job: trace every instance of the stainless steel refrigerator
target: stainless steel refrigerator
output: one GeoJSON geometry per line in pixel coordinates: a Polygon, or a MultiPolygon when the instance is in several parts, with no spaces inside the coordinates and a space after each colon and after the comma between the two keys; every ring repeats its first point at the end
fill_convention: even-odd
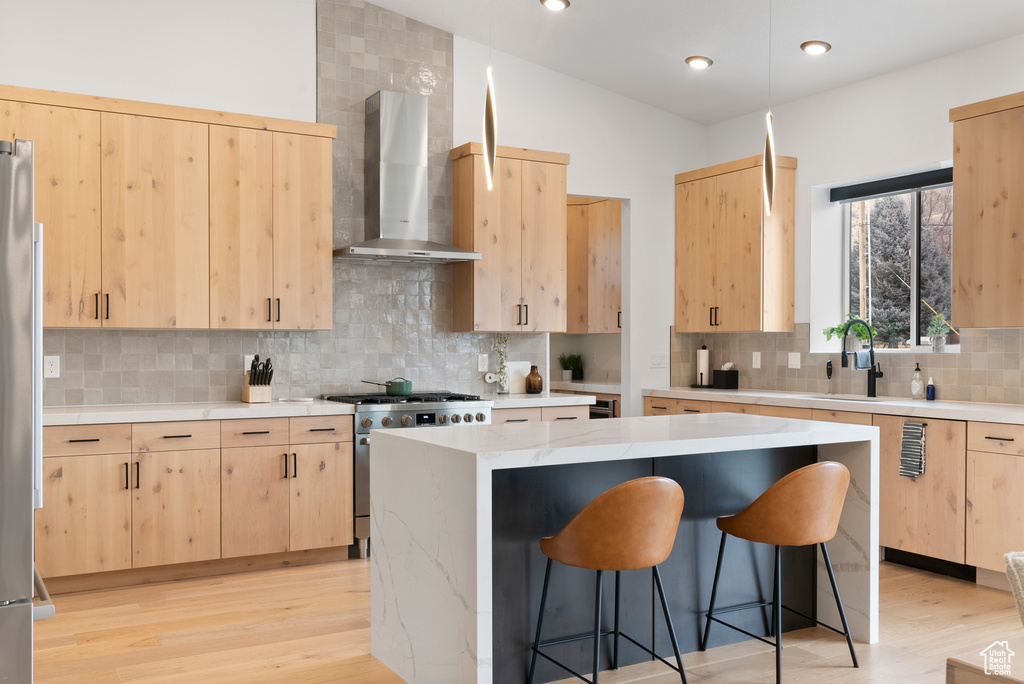
{"type": "Polygon", "coordinates": [[[0,682],[14,684],[32,682],[33,596],[33,510],[41,505],[42,318],[41,309],[42,227],[34,222],[34,148],[32,140],[0,141],[0,682]]]}

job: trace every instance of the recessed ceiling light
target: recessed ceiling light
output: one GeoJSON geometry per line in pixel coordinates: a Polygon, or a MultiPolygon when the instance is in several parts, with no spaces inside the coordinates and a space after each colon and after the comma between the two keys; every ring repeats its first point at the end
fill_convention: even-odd
{"type": "Polygon", "coordinates": [[[815,40],[816,41],[807,41],[801,44],[800,48],[808,54],[813,56],[817,56],[825,53],[831,50],[831,46],[828,42],[815,40]]]}
{"type": "Polygon", "coordinates": [[[570,4],[569,0],[540,0],[541,4],[547,8],[554,11],[560,11],[566,9],[570,4]]]}
{"type": "Polygon", "coordinates": [[[685,61],[692,69],[702,70],[707,68],[713,64],[713,60],[707,57],[701,56],[689,56],[685,61]]]}

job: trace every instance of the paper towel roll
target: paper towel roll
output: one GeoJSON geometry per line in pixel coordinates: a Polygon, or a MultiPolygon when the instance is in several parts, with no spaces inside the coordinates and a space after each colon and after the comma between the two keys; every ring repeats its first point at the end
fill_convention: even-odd
{"type": "Polygon", "coordinates": [[[709,369],[710,354],[705,345],[697,353],[697,376],[696,380],[699,385],[706,386],[711,384],[711,378],[709,369]]]}
{"type": "Polygon", "coordinates": [[[484,379],[486,383],[494,383],[498,382],[498,375],[494,373],[486,373],[484,379]]]}

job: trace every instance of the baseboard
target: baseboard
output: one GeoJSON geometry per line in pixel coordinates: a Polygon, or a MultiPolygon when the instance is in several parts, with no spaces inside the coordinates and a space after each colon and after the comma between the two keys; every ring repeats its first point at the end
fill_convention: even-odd
{"type": "Polygon", "coordinates": [[[1012,592],[1005,573],[990,570],[982,568],[977,568],[977,572],[976,583],[980,585],[1008,592],[1012,592]]]}
{"type": "Polygon", "coordinates": [[[976,567],[934,558],[883,546],[883,560],[967,581],[976,582],[976,567]]]}
{"type": "Polygon", "coordinates": [[[44,578],[49,594],[55,595],[164,582],[294,566],[299,566],[338,561],[349,559],[349,546],[335,547],[237,558],[212,560],[190,563],[59,577],[44,578]]]}

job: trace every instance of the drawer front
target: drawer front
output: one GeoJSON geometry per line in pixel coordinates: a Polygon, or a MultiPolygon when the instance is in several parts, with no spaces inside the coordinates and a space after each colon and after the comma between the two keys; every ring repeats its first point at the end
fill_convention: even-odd
{"type": "Polygon", "coordinates": [[[812,420],[813,415],[812,409],[776,406],[766,406],[761,406],[760,415],[765,416],[778,417],[790,419],[812,420]]]}
{"type": "Polygon", "coordinates": [[[589,420],[590,405],[582,405],[580,406],[567,406],[541,407],[541,421],[548,421],[589,420]]]}
{"type": "Polygon", "coordinates": [[[644,399],[644,415],[648,416],[659,415],[671,415],[675,413],[676,400],[667,398],[646,396],[644,399]]]}
{"type": "Polygon", "coordinates": [[[678,415],[680,414],[703,413],[710,413],[712,408],[712,402],[683,399],[676,399],[674,413],[678,415]]]}
{"type": "Polygon", "coordinates": [[[539,422],[542,420],[542,409],[538,407],[531,407],[527,408],[501,409],[492,410],[492,424],[504,423],[539,422]]]}
{"type": "Polygon", "coordinates": [[[255,419],[227,420],[221,421],[221,448],[227,448],[257,446],[266,446],[287,445],[289,441],[289,418],[277,418],[275,419],[255,419]]]}
{"type": "Polygon", "coordinates": [[[181,422],[149,423],[137,423],[132,425],[132,452],[151,452],[214,449],[220,449],[221,421],[185,421],[181,422]]]}
{"type": "Polygon", "coordinates": [[[976,422],[968,422],[968,450],[975,451],[1020,456],[1024,455],[1024,425],[1016,425],[976,422]]]}
{"type": "Polygon", "coordinates": [[[43,457],[128,453],[132,452],[132,426],[128,424],[113,424],[109,425],[50,426],[43,428],[43,457]]]}
{"type": "Polygon", "coordinates": [[[816,409],[812,409],[812,420],[850,424],[867,425],[869,426],[873,424],[873,415],[868,413],[816,409]]]}
{"type": "Polygon", "coordinates": [[[723,402],[712,402],[712,406],[711,411],[719,413],[737,413],[751,415],[760,415],[760,405],[723,402]]]}
{"type": "Polygon", "coordinates": [[[324,443],[342,441],[351,441],[353,434],[353,416],[348,415],[340,416],[325,416],[295,417],[290,419],[290,444],[324,443]]]}

